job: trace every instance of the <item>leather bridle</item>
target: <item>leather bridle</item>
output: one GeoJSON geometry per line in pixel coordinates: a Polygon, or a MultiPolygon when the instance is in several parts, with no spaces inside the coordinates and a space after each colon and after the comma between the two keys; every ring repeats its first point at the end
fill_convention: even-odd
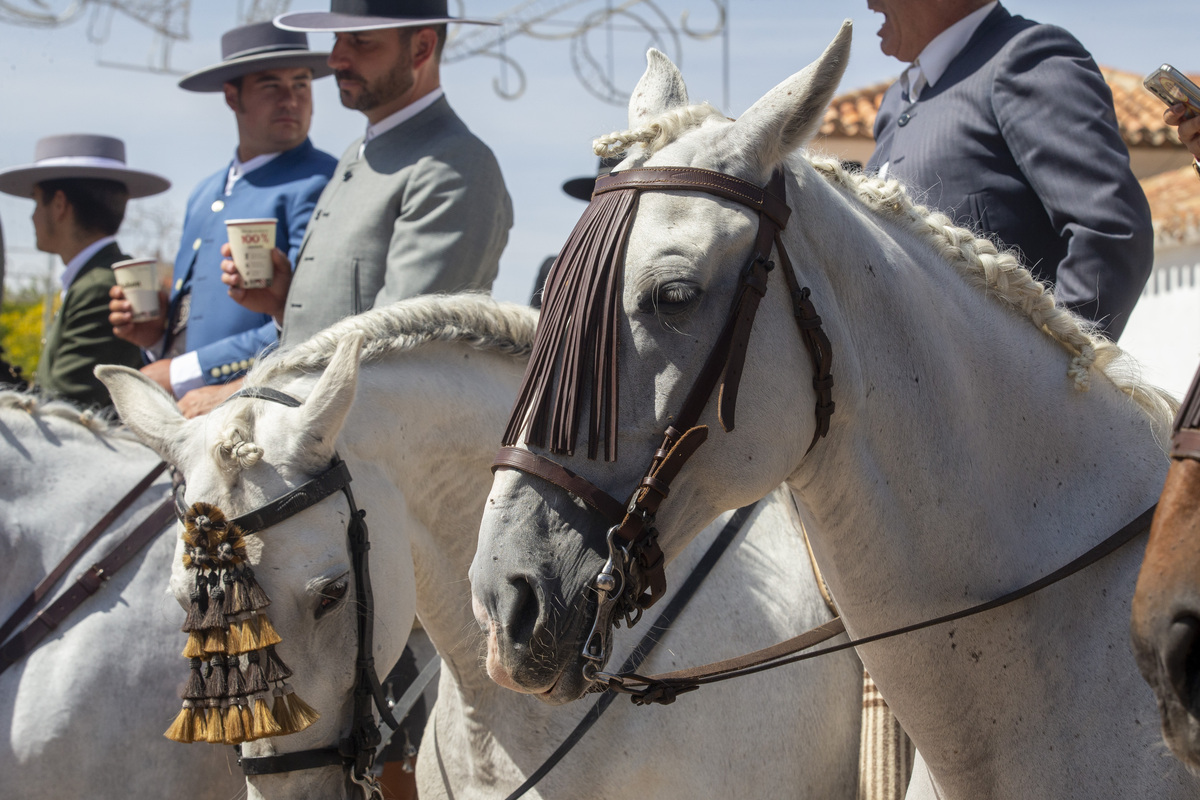
{"type": "Polygon", "coordinates": [[[1173,426],[1170,453],[1170,457],[1177,460],[1188,459],[1200,461],[1200,369],[1198,369],[1176,417],[1173,426]]]}
{"type": "MultiPolygon", "coordinates": [[[[372,707],[393,730],[399,727],[384,697],[373,659],[373,633],[374,607],[368,556],[370,547],[364,510],[358,508],[350,486],[351,478],[347,464],[335,454],[331,465],[322,473],[278,498],[230,521],[247,533],[260,533],[315,505],[340,490],[349,504],[350,515],[347,530],[355,586],[357,649],[355,665],[354,704],[350,734],[335,746],[262,757],[245,757],[237,745],[239,765],[247,776],[273,774],[339,765],[347,770],[351,781],[361,788],[366,798],[383,798],[378,783],[370,773],[382,737],[372,707]]],[[[261,399],[295,408],[301,406],[301,401],[280,391],[265,387],[249,387],[234,393],[225,402],[240,398],[261,399]]],[[[175,511],[182,522],[187,511],[180,482],[175,495],[175,511]]]]}
{"type": "MultiPolygon", "coordinates": [[[[611,649],[609,637],[619,613],[630,626],[665,593],[664,557],[658,543],[654,517],[681,468],[707,438],[708,427],[696,423],[718,385],[718,417],[724,431],[733,431],[737,395],[754,319],[774,264],[770,259],[773,246],[790,291],[796,322],[813,366],[816,424],[808,451],[827,433],[833,410],[830,342],[824,332],[807,287],[800,287],[780,235],[790,216],[783,170],[775,170],[765,189],[733,176],[698,168],[670,167],[632,169],[598,177],[592,203],[608,192],[699,191],[739,203],[758,213],[759,225],[751,257],[741,272],[725,324],[673,423],[667,427],[646,471],[625,503],[547,457],[515,447],[515,437],[507,436],[492,468],[511,468],[535,475],[569,492],[597,511],[611,524],[607,534],[608,560],[591,585],[598,597],[596,619],[583,650],[585,679],[605,679],[602,669],[611,649]]],[[[567,294],[556,290],[557,262],[548,279],[542,318],[567,294]]],[[[518,405],[510,430],[525,423],[518,405]]],[[[559,336],[539,325],[536,339],[559,336]]],[[[627,224],[616,235],[628,235],[627,224]]],[[[615,408],[616,396],[607,400],[615,408]]],[[[619,299],[619,280],[614,290],[619,299]]]]}

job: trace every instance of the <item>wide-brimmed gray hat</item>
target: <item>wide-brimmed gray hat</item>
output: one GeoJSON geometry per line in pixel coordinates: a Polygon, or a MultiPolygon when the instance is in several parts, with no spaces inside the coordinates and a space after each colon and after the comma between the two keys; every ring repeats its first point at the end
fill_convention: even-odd
{"type": "Polygon", "coordinates": [[[447,0],[331,0],[330,12],[316,11],[286,13],[275,18],[273,23],[284,30],[350,32],[405,27],[425,26],[453,23],[492,25],[501,24],[494,20],[460,18],[449,16],[447,0]]]}
{"type": "Polygon", "coordinates": [[[310,68],[315,79],[330,75],[333,71],[327,64],[328,52],[309,51],[307,36],[301,32],[280,29],[270,22],[261,22],[232,29],[221,36],[222,63],[194,71],[181,78],[178,85],[185,90],[197,92],[219,92],[225,83],[248,74],[268,70],[310,68]]]}
{"type": "Polygon", "coordinates": [[[156,174],[128,168],[125,163],[125,146],[122,140],[113,137],[91,134],[65,134],[42,138],[36,143],[34,164],[0,170],[0,192],[27,198],[31,197],[34,186],[45,181],[60,179],[100,179],[116,181],[125,185],[131,198],[145,197],[161,193],[170,188],[170,181],[156,174]]]}

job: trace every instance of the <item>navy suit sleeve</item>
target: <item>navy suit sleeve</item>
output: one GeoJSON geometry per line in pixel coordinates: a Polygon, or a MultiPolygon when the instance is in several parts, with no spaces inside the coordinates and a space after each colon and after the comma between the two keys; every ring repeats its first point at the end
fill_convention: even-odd
{"type": "Polygon", "coordinates": [[[277,330],[272,320],[259,327],[241,332],[199,348],[195,351],[199,361],[205,385],[223,384],[238,377],[248,369],[251,360],[259,357],[266,349],[274,347],[278,338],[277,330]]]}
{"type": "Polygon", "coordinates": [[[1067,254],[1057,269],[1057,300],[1087,317],[1096,318],[1113,339],[1122,331],[1149,275],[1153,259],[1153,235],[1148,203],[1129,166],[1128,154],[1117,127],[1110,90],[1087,51],[1066,31],[1042,24],[1017,35],[1006,49],[1007,59],[998,70],[991,100],[1002,134],[1026,179],[1039,197],[1054,228],[1067,243],[1067,254]]]}

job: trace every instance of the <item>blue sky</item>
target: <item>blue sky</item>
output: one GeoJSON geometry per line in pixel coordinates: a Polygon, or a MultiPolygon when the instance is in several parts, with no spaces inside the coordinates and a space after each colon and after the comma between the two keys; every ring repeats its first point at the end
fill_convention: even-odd
{"type": "MultiPolygon", "coordinates": [[[[202,177],[226,166],[236,141],[233,119],[218,95],[197,95],[176,88],[177,76],[99,66],[101,61],[144,65],[160,51],[149,31],[121,16],[84,16],[67,26],[45,30],[0,23],[0,167],[29,163],[38,137],[54,133],[97,131],[125,139],[130,165],[164,174],[175,184],[167,195],[132,203],[129,217],[180,219],[187,194],[202,177]]],[[[498,298],[525,301],[540,260],[558,250],[583,208],[560,191],[562,181],[595,169],[590,143],[595,136],[625,127],[625,108],[601,102],[583,89],[572,71],[569,43],[522,37],[508,42],[507,53],[526,71],[526,93],[515,101],[499,98],[492,83],[516,80],[493,59],[474,58],[443,67],[443,81],[450,103],[499,158],[514,203],[515,221],[495,288],[498,298]]],[[[855,42],[843,89],[851,89],[894,77],[902,65],[879,52],[876,32],[883,18],[866,10],[866,0],[732,0],[730,13],[729,104],[723,103],[722,40],[683,40],[681,66],[693,100],[708,100],[735,117],[773,86],[815,59],[846,17],[855,20],[855,42]]],[[[1166,61],[1186,71],[1200,71],[1200,45],[1190,33],[1200,29],[1200,4],[1158,0],[1133,3],[1114,0],[1010,0],[1010,11],[1070,29],[1102,64],[1144,74],[1166,61]]],[[[205,0],[192,3],[188,40],[172,46],[170,65],[183,73],[219,60],[219,34],[237,23],[239,0],[205,0]]],[[[317,146],[338,156],[365,129],[363,116],[340,107],[331,78],[316,83],[313,140],[317,146]]],[[[8,249],[9,277],[46,273],[47,257],[32,252],[31,202],[0,195],[0,217],[8,249]]],[[[641,75],[648,35],[618,31],[613,33],[612,78],[627,92],[641,75]]],[[[674,22],[688,9],[694,30],[713,27],[714,5],[704,0],[659,0],[657,5],[674,22]]],[[[466,0],[467,14],[494,17],[518,5],[517,0],[466,0]]],[[[566,12],[561,19],[575,20],[604,5],[604,0],[590,0],[566,12]]],[[[320,1],[292,0],[292,10],[328,7],[320,1]]],[[[311,34],[313,48],[328,48],[331,36],[311,34]]],[[[602,51],[607,39],[602,32],[589,40],[602,51]]],[[[33,9],[33,0],[10,0],[10,5],[33,9]]],[[[66,8],[68,0],[44,0],[50,8],[66,8]]]]}

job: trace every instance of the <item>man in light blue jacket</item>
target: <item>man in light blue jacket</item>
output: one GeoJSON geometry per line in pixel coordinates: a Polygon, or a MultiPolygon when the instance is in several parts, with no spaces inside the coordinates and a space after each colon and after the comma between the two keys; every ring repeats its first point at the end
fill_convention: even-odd
{"type": "Polygon", "coordinates": [[[332,73],[326,62],[329,53],[308,51],[306,34],[284,31],[267,22],[232,29],[222,37],[223,62],[189,74],[180,80],[181,89],[202,92],[222,91],[237,120],[239,142],[232,162],[201,182],[189,197],[180,248],[176,257],[165,327],[162,321],[132,324],[123,295],[115,288],[109,316],[117,335],[142,345],[157,358],[142,369],[177,398],[184,413],[191,416],[207,411],[235,389],[242,374],[265,349],[275,346],[279,334],[269,315],[249,311],[231,300],[220,278],[221,246],[227,241],[226,220],[274,217],[277,245],[295,258],[317,200],[337,164],[335,158],[316,149],[307,138],[312,112],[311,81],[332,73]]]}

